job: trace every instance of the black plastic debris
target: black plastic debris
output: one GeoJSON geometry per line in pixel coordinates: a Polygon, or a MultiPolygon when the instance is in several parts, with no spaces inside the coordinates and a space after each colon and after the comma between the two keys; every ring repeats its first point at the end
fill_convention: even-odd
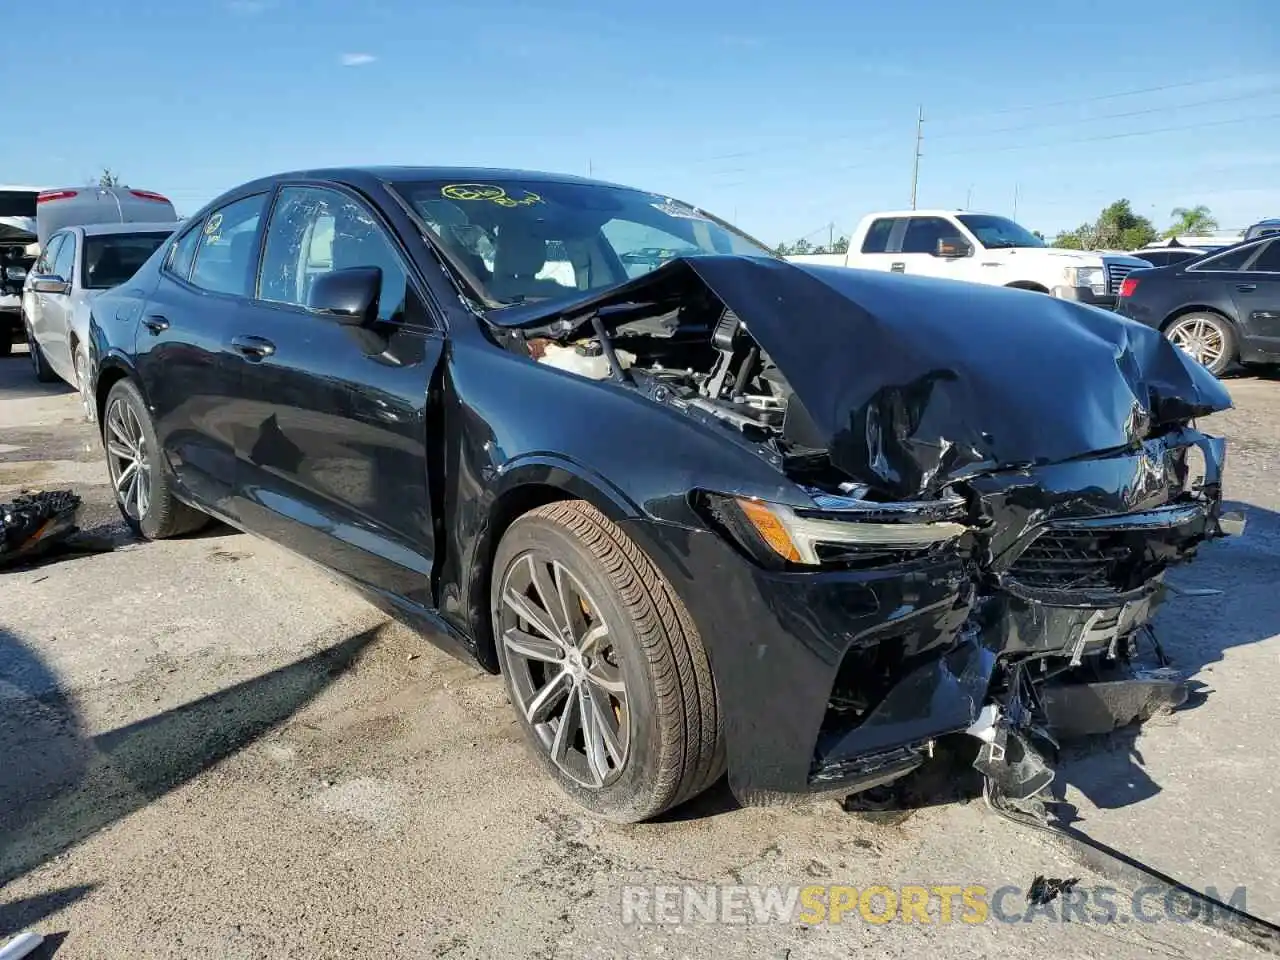
{"type": "Polygon", "coordinates": [[[1027,894],[1027,902],[1033,905],[1043,905],[1055,900],[1059,895],[1069,893],[1079,882],[1078,878],[1061,879],[1057,878],[1048,878],[1037,874],[1027,894]]]}
{"type": "Polygon", "coordinates": [[[80,532],[77,519],[82,499],[69,490],[23,493],[8,503],[0,504],[0,567],[13,566],[63,553],[103,552],[111,549],[111,545],[73,538],[80,532]]]}

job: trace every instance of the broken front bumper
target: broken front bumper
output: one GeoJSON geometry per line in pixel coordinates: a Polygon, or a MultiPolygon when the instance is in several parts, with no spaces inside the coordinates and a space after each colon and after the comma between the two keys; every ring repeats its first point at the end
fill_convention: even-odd
{"type": "Polygon", "coordinates": [[[658,563],[690,609],[711,657],[727,742],[730,786],[742,802],[765,803],[823,791],[849,793],[897,778],[919,764],[937,737],[967,730],[1008,679],[1008,666],[1022,663],[1036,682],[1091,657],[1111,655],[1149,620],[1161,597],[1163,568],[1191,557],[1200,541],[1235,531],[1237,519],[1220,517],[1219,484],[1222,441],[1184,430],[1122,455],[975,478],[971,485],[991,523],[974,550],[868,570],[779,572],[760,569],[715,533],[646,520],[629,522],[629,532],[658,563]]]}

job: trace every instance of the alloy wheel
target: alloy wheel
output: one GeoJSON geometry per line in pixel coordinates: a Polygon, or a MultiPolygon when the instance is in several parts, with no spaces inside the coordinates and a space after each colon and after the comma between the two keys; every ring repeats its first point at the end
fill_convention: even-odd
{"type": "Polygon", "coordinates": [[[580,785],[598,789],[617,779],[626,763],[629,741],[628,695],[607,623],[601,618],[600,609],[578,578],[556,559],[530,551],[515,558],[506,570],[496,622],[517,707],[528,722],[543,750],[561,771],[580,785]]]}
{"type": "Polygon", "coordinates": [[[77,347],[75,362],[75,369],[78,387],[85,417],[90,422],[94,422],[96,418],[96,405],[90,391],[88,363],[83,347],[77,347]]]}
{"type": "Polygon", "coordinates": [[[146,514],[150,503],[151,479],[146,437],[139,419],[132,406],[123,400],[117,399],[108,408],[104,436],[110,475],[116,495],[127,515],[140,522],[146,514]]]}
{"type": "Polygon", "coordinates": [[[1203,317],[1195,316],[1178,320],[1167,331],[1167,338],[1198,363],[1206,367],[1213,367],[1221,361],[1226,345],[1222,330],[1212,321],[1203,317]]]}

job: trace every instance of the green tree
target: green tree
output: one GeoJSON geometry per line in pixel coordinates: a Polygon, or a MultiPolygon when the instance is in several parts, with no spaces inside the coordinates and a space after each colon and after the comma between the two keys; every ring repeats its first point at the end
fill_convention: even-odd
{"type": "Polygon", "coordinates": [[[849,239],[847,236],[843,236],[834,242],[831,253],[843,255],[848,253],[849,239]]]}
{"type": "Polygon", "coordinates": [[[1157,238],[1157,231],[1149,219],[1135,213],[1127,199],[1120,199],[1103,209],[1095,221],[1083,224],[1074,230],[1060,232],[1052,243],[1055,247],[1081,250],[1112,249],[1133,250],[1149,244],[1157,238]]]}
{"type": "Polygon", "coordinates": [[[787,243],[783,242],[777,245],[774,251],[778,256],[789,256],[792,252],[791,248],[787,243]]]}
{"type": "Polygon", "coordinates": [[[95,182],[98,186],[107,187],[114,187],[122,185],[121,178],[108,167],[104,167],[102,172],[95,182]]]}
{"type": "Polygon", "coordinates": [[[810,241],[806,238],[801,238],[792,245],[792,253],[796,255],[805,255],[811,253],[811,246],[810,241]]]}
{"type": "Polygon", "coordinates": [[[1218,229],[1218,222],[1212,215],[1210,209],[1204,205],[1198,205],[1191,208],[1179,207],[1172,210],[1170,215],[1173,219],[1173,224],[1164,232],[1164,237],[1174,237],[1180,235],[1203,235],[1211,233],[1218,229]]]}

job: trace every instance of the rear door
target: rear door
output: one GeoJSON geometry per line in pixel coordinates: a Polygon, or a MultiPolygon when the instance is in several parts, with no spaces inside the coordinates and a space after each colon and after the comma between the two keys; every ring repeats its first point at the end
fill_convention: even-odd
{"type": "Polygon", "coordinates": [[[367,585],[432,606],[431,571],[434,542],[427,464],[428,434],[433,425],[425,413],[430,379],[443,351],[442,329],[428,314],[423,297],[394,235],[360,197],[330,185],[281,186],[270,220],[263,252],[257,304],[236,316],[231,342],[239,353],[240,400],[234,409],[239,475],[236,507],[243,524],[367,585]],[[344,326],[306,309],[309,287],[323,273],[358,266],[378,266],[382,272],[379,331],[344,326]]]}
{"type": "Polygon", "coordinates": [[[1237,315],[1249,346],[1274,354],[1280,354],[1280,237],[1264,245],[1232,280],[1231,294],[1237,309],[1237,315]]]}
{"type": "Polygon", "coordinates": [[[232,497],[236,480],[237,410],[241,402],[243,364],[230,348],[231,337],[247,323],[252,311],[253,280],[270,191],[235,199],[190,226],[171,241],[154,290],[141,316],[135,343],[136,362],[162,451],[180,484],[199,502],[236,520],[232,497]]]}
{"type": "Polygon", "coordinates": [[[896,254],[891,252],[900,249],[901,239],[906,227],[905,220],[891,217],[881,217],[872,221],[865,234],[854,261],[859,268],[875,270],[900,272],[905,265],[896,254]]]}

